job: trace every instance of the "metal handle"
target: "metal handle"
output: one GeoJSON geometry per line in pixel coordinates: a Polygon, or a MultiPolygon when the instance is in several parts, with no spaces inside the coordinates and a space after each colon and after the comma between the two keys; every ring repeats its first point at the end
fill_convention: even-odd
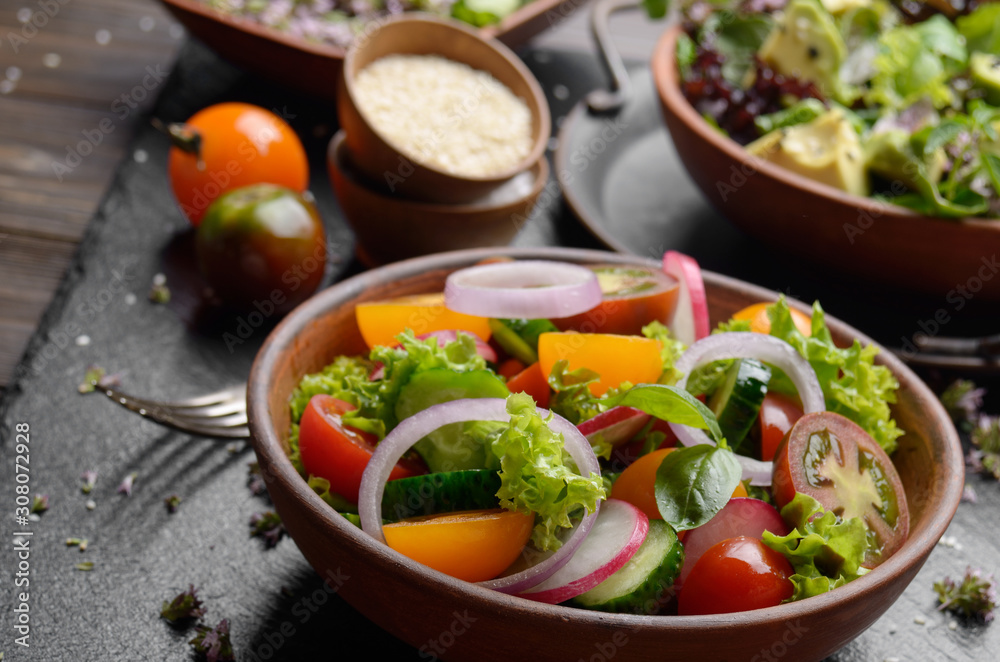
{"type": "Polygon", "coordinates": [[[587,95],[586,102],[589,111],[596,114],[612,114],[618,112],[626,103],[631,93],[631,82],[623,60],[613,41],[609,26],[611,15],[624,9],[639,9],[640,0],[598,0],[591,13],[591,28],[598,48],[598,52],[611,80],[609,90],[598,89],[587,95]]]}

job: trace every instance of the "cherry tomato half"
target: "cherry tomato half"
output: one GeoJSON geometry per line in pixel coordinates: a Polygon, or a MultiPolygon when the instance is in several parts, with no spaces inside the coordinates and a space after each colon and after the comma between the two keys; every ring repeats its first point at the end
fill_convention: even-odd
{"type": "Polygon", "coordinates": [[[255,184],[226,192],[211,204],[195,234],[195,245],[199,268],[206,281],[221,298],[232,305],[243,308],[255,307],[265,316],[275,311],[285,311],[304,300],[318,288],[324,278],[327,254],[324,224],[311,198],[287,188],[270,184],[255,184]]]}
{"type": "Polygon", "coordinates": [[[492,334],[487,318],[458,313],[445,307],[443,292],[409,295],[386,300],[363,302],[356,305],[355,316],[362,337],[370,349],[380,345],[393,346],[399,344],[395,336],[410,328],[417,336],[443,330],[464,331],[474,335],[487,342],[492,334]]]}
{"type": "Polygon", "coordinates": [[[605,394],[608,389],[618,387],[624,380],[634,384],[656,382],[662,373],[661,348],[659,341],[639,336],[628,336],[612,334],[562,332],[546,332],[539,335],[538,350],[540,366],[547,381],[557,361],[565,359],[568,363],[568,370],[587,368],[597,373],[601,378],[588,387],[596,397],[605,394]]]}
{"type": "Polygon", "coordinates": [[[439,514],[408,519],[384,525],[383,530],[387,544],[397,551],[425,565],[457,578],[472,582],[485,581],[496,577],[517,559],[531,535],[534,519],[532,514],[496,509],[439,514]]]}
{"type": "Polygon", "coordinates": [[[801,406],[795,401],[787,396],[778,393],[768,392],[762,403],[758,418],[758,423],[760,434],[760,456],[763,461],[773,461],[777,449],[786,434],[792,426],[803,414],[801,406]]]}
{"type": "MultiPolygon", "coordinates": [[[[748,306],[733,315],[733,319],[750,321],[751,331],[764,334],[770,334],[771,324],[767,309],[772,303],[762,302],[748,306]]],[[[811,336],[811,318],[796,308],[790,308],[791,315],[794,323],[799,332],[806,336],[811,336]]]]}
{"type": "Polygon", "coordinates": [[[875,440],[859,426],[841,415],[829,411],[803,415],[792,427],[775,454],[772,484],[775,505],[780,509],[794,498],[796,491],[811,495],[827,509],[844,518],[861,517],[875,537],[877,545],[866,557],[864,567],[874,567],[901,547],[908,535],[909,527],[908,507],[900,478],[892,462],[875,440]]]}
{"type": "Polygon", "coordinates": [[[678,592],[678,614],[683,615],[699,615],[737,612],[775,606],[792,596],[794,589],[789,577],[795,572],[782,554],[768,547],[759,539],[741,536],[721,541],[708,549],[695,564],[678,592]]]}
{"type": "Polygon", "coordinates": [[[655,320],[668,324],[676,308],[679,291],[679,283],[660,269],[615,265],[595,265],[590,267],[596,274],[603,293],[603,301],[593,309],[571,317],[552,319],[553,323],[561,330],[573,330],[589,333],[599,333],[629,335],[640,335],[642,327],[655,320]]]}
{"type": "MultiPolygon", "coordinates": [[[[330,489],[352,503],[357,505],[362,475],[375,449],[377,439],[374,435],[357,430],[343,424],[342,415],[357,408],[353,405],[328,395],[318,394],[311,398],[301,418],[299,432],[299,445],[302,462],[308,474],[324,478],[330,482],[330,489]]],[[[390,474],[390,480],[427,473],[426,467],[419,460],[404,458],[398,462],[390,474]]]]}
{"type": "Polygon", "coordinates": [[[184,214],[194,225],[198,225],[212,201],[225,191],[252,184],[265,182],[284,186],[303,193],[308,187],[309,175],[308,161],[302,144],[295,132],[283,119],[263,108],[246,103],[228,102],[214,105],[199,111],[183,124],[171,125],[169,129],[174,143],[168,158],[168,172],[173,193],[184,214]]]}

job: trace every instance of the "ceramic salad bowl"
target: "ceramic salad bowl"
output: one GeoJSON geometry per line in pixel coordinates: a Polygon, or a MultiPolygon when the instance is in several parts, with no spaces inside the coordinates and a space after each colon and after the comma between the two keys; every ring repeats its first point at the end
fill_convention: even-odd
{"type": "MultiPolygon", "coordinates": [[[[267,339],[253,366],[247,397],[253,445],[274,504],[292,538],[318,574],[347,577],[338,593],[360,613],[416,649],[453,630],[457,612],[465,619],[460,635],[449,636],[442,658],[461,660],[693,659],[704,660],[750,659],[769,651],[780,651],[799,661],[821,660],[857,637],[886,611],[910,583],[946,529],[958,505],[964,482],[964,462],[957,434],[944,409],[926,385],[889,352],[880,352],[877,362],[888,367],[901,384],[892,414],[905,433],[893,458],[906,491],[910,515],[910,536],[899,550],[870,573],[829,593],[765,609],[710,616],[647,616],[603,613],[560,605],[548,605],[491,590],[435,572],[381,544],[329,507],[294,469],[285,452],[289,423],[289,396],[304,374],[318,370],[340,355],[366,351],[353,313],[357,303],[410,294],[440,291],[448,273],[495,256],[659,267],[656,263],[607,252],[552,248],[465,250],[422,257],[374,269],[325,290],[288,315],[267,339]]],[[[703,273],[713,325],[752,302],[776,300],[777,293],[712,273],[703,273]]],[[[873,342],[856,330],[828,316],[828,324],[838,344],[857,337],[863,343],[873,342]]]]}

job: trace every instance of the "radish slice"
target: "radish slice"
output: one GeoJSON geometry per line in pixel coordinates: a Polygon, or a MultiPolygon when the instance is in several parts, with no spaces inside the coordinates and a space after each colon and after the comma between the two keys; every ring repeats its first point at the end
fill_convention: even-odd
{"type": "Polygon", "coordinates": [[[582,594],[596,586],[616,572],[630,560],[645,539],[649,528],[649,518],[639,509],[627,502],[617,499],[607,499],[602,507],[591,532],[568,562],[545,581],[528,591],[519,593],[520,597],[550,604],[557,604],[582,594]]]}
{"type": "MultiPolygon", "coordinates": [[[[385,485],[395,464],[412,445],[431,432],[446,424],[470,421],[510,421],[503,398],[474,398],[455,400],[432,406],[401,421],[378,445],[363,474],[359,492],[358,512],[363,531],[380,542],[385,543],[382,527],[381,504],[385,485]]],[[[594,511],[585,514],[558,550],[549,556],[543,556],[534,565],[520,572],[479,583],[479,585],[507,593],[518,593],[538,585],[567,563],[589,534],[601,509],[599,501],[594,511]]],[[[600,474],[600,466],[590,444],[574,425],[558,415],[539,408],[538,413],[546,418],[548,426],[563,437],[565,448],[577,466],[581,475],[600,474]]]]}
{"type": "Polygon", "coordinates": [[[765,530],[780,536],[788,535],[789,530],[779,513],[773,506],[761,500],[747,497],[737,497],[732,499],[707,523],[686,532],[683,542],[685,557],[678,580],[678,585],[682,583],[703,553],[716,544],[726,539],[738,536],[745,536],[760,539],[765,530]]]}
{"type": "MultiPolygon", "coordinates": [[[[675,364],[675,368],[683,374],[676,387],[684,388],[691,371],[700,366],[722,359],[753,358],[780,368],[792,381],[798,392],[805,413],[825,411],[825,399],[817,377],[811,365],[789,344],[775,337],[751,332],[729,332],[710,335],[691,345],[675,364]]],[[[736,455],[744,469],[743,477],[750,480],[752,485],[770,485],[773,463],[736,455]]],[[[671,426],[681,443],[687,446],[714,443],[702,430],[671,422],[671,426]]]]}
{"type": "Polygon", "coordinates": [[[531,319],[567,317],[591,310],[602,302],[603,294],[596,274],[586,267],[562,262],[538,260],[526,260],[477,265],[453,272],[446,279],[444,294],[445,306],[454,311],[476,316],[500,318],[524,318],[531,319]]]}
{"type": "Polygon", "coordinates": [[[680,285],[677,303],[673,317],[669,326],[675,337],[687,346],[709,335],[710,327],[707,297],[699,265],[694,258],[676,251],[667,251],[663,257],[663,271],[677,280],[680,285]]]}
{"type": "Polygon", "coordinates": [[[644,427],[652,416],[636,408],[624,406],[615,406],[577,425],[577,429],[591,441],[599,434],[603,437],[604,441],[615,447],[628,441],[638,433],[644,427]]]}

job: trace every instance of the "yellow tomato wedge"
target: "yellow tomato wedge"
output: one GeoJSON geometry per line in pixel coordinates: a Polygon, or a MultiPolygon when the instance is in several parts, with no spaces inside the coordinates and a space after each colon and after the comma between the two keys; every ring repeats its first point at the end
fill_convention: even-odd
{"type": "MultiPolygon", "coordinates": [[[[614,482],[610,497],[626,501],[640,509],[651,519],[662,519],[656,503],[655,492],[656,473],[664,458],[677,448],[667,448],[655,450],[638,458],[624,470],[614,482]]],[[[733,493],[731,498],[748,496],[744,484],[739,483],[733,493]]]]}
{"type": "Polygon", "coordinates": [[[407,296],[384,301],[358,303],[355,310],[355,317],[363,339],[370,348],[380,345],[394,346],[398,344],[395,336],[409,328],[417,335],[446,330],[458,330],[470,332],[485,341],[489,340],[491,333],[487,318],[468,315],[452,311],[445,307],[443,293],[433,293],[407,296]]]}
{"type": "Polygon", "coordinates": [[[596,334],[565,332],[550,332],[539,335],[538,348],[539,364],[547,380],[556,362],[563,360],[568,361],[568,370],[587,368],[600,375],[600,379],[589,386],[594,396],[600,396],[625,381],[635,384],[657,382],[662,372],[662,364],[660,356],[661,346],[659,341],[643,337],[611,334],[596,334]]]}
{"type": "Polygon", "coordinates": [[[466,511],[413,518],[384,525],[383,532],[387,543],[391,548],[420,563],[454,577],[472,582],[485,581],[496,577],[516,560],[530,537],[534,522],[534,515],[500,509],[466,511]]]}
{"type": "MultiPolygon", "coordinates": [[[[765,302],[750,305],[733,315],[733,319],[750,321],[750,329],[754,332],[764,334],[770,334],[771,325],[766,308],[772,304],[765,302]]],[[[811,318],[797,309],[789,308],[796,327],[804,336],[811,336],[811,318]]]]}

